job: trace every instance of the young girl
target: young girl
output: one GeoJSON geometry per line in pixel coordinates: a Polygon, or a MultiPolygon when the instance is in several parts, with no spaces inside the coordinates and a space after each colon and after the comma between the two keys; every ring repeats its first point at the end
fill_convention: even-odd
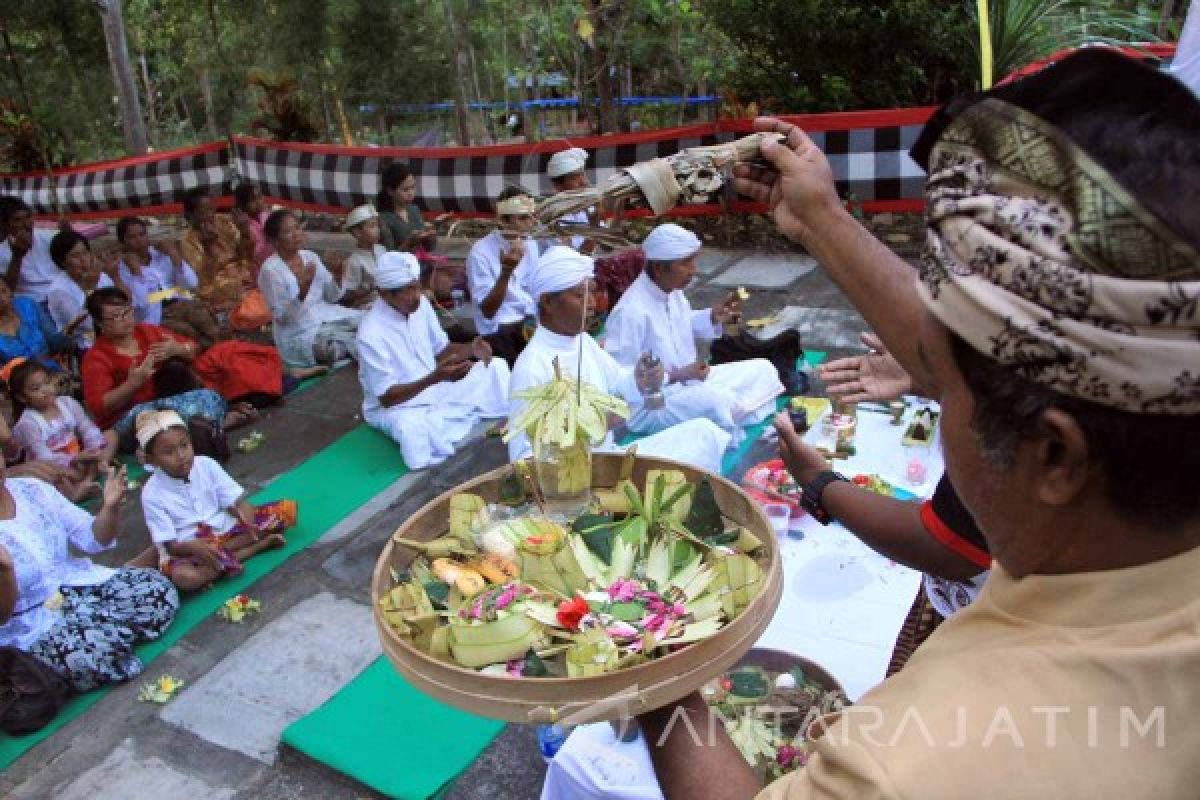
{"type": "Polygon", "coordinates": [[[239,575],[244,560],[267,549],[284,546],[283,531],[297,522],[297,503],[288,499],[256,507],[248,502],[242,489],[213,458],[195,455],[187,427],[175,411],[147,411],[137,415],[136,435],[144,462],[156,468],[142,490],[144,520],[159,552],[159,567],[181,591],[192,591],[207,587],[223,574],[239,575]]]}
{"type": "Polygon", "coordinates": [[[101,432],[75,398],[58,395],[55,380],[46,367],[35,361],[26,361],[12,370],[9,381],[17,421],[13,429],[13,436],[17,444],[23,449],[27,460],[51,462],[69,470],[59,487],[68,498],[77,502],[99,491],[96,477],[101,466],[111,462],[117,447],[117,435],[114,431],[101,432]]]}

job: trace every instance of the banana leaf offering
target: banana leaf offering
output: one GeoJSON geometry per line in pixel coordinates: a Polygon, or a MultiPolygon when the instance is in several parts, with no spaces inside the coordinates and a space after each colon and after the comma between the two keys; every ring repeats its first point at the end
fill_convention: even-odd
{"type": "Polygon", "coordinates": [[[544,517],[537,505],[488,505],[478,496],[463,492],[450,499],[446,536],[426,542],[396,537],[396,543],[416,553],[405,572],[392,571],[392,586],[379,601],[386,624],[415,647],[439,659],[488,674],[515,677],[592,677],[646,662],[712,636],[741,614],[759,593],[764,583],[762,541],[723,516],[707,478],[694,482],[678,470],[649,470],[642,487],[631,480],[635,453],[627,452],[616,487],[594,491],[589,509],[566,521],[544,517]]]}

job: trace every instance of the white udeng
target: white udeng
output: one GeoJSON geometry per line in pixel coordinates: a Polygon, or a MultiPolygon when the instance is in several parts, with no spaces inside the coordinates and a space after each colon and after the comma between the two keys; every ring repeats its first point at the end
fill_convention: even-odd
{"type": "MultiPolygon", "coordinates": [[[[607,319],[605,348],[622,366],[633,367],[644,352],[649,352],[658,357],[669,372],[695,363],[697,359],[696,339],[713,340],[721,335],[720,326],[714,325],[710,309],[693,310],[682,289],[665,293],[644,271],[622,296],[607,319]]],[[[772,364],[763,358],[711,366],[707,380],[668,385],[665,389],[667,419],[678,421],[699,417],[708,418],[727,430],[761,421],[775,410],[774,400],[784,389],[772,364]]],[[[630,428],[641,430],[655,421],[636,414],[630,428]]]]}
{"type": "Polygon", "coordinates": [[[478,361],[462,380],[442,382],[429,387],[405,402],[388,408],[383,407],[380,398],[393,386],[412,383],[433,372],[437,368],[436,356],[450,343],[427,299],[423,297],[416,311],[406,316],[377,298],[358,329],[359,376],[364,392],[363,411],[364,421],[398,441],[408,468],[417,469],[443,461],[455,452],[455,446],[480,418],[500,418],[506,414],[509,385],[509,370],[504,360],[494,358],[488,365],[478,361]]]}

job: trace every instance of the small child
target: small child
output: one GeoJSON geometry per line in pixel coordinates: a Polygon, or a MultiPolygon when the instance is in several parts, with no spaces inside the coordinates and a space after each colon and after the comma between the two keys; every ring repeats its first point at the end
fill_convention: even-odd
{"type": "Polygon", "coordinates": [[[185,422],[175,411],[145,411],[136,418],[136,435],[143,460],[155,469],[142,490],[143,515],[159,556],[159,567],[181,591],[192,591],[207,587],[222,575],[241,574],[243,561],[267,549],[284,546],[283,530],[296,524],[297,506],[293,500],[283,500],[257,507],[248,502],[242,489],[213,458],[195,455],[185,422]]]}
{"type": "Polygon", "coordinates": [[[362,205],[355,208],[347,215],[345,226],[355,238],[356,248],[344,261],[340,284],[346,294],[341,301],[345,306],[362,307],[370,304],[375,298],[375,275],[378,258],[387,251],[380,243],[380,229],[376,209],[370,205],[362,205]]]}
{"type": "Polygon", "coordinates": [[[117,447],[117,434],[113,431],[101,432],[82,407],[72,396],[59,396],[55,378],[43,364],[30,360],[18,365],[8,377],[17,421],[12,430],[14,441],[23,449],[26,460],[51,462],[66,469],[67,473],[57,487],[74,503],[99,492],[99,486],[96,480],[101,465],[107,465],[114,457],[117,447]]]}

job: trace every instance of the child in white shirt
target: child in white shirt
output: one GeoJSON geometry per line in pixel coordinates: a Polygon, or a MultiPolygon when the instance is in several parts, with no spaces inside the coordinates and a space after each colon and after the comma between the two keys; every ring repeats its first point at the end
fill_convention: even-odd
{"type": "Polygon", "coordinates": [[[145,462],[156,468],[142,490],[143,514],[152,539],[159,551],[159,567],[182,592],[205,588],[222,575],[242,572],[242,561],[265,550],[284,546],[283,531],[297,522],[296,502],[287,499],[256,507],[247,502],[244,491],[215,460],[194,453],[186,424],[175,411],[148,411],[138,415],[135,432],[145,462]]]}
{"type": "Polygon", "coordinates": [[[344,227],[354,236],[356,246],[354,251],[346,258],[342,270],[340,284],[346,294],[341,301],[344,305],[358,308],[369,306],[376,296],[375,274],[379,257],[388,251],[379,243],[381,234],[376,210],[371,204],[355,207],[347,216],[344,227]]]}
{"type": "Polygon", "coordinates": [[[107,465],[113,458],[117,448],[116,431],[101,432],[82,407],[73,397],[58,395],[55,380],[42,364],[31,360],[18,365],[9,376],[9,385],[17,421],[12,430],[14,440],[22,449],[26,460],[50,462],[67,470],[63,480],[55,485],[74,503],[100,492],[96,479],[101,465],[107,465]]]}

